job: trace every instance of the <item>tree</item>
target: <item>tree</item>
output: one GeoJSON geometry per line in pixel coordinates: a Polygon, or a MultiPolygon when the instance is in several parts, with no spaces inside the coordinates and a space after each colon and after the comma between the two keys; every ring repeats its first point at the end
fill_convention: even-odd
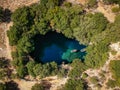
{"type": "Polygon", "coordinates": [[[93,36],[94,36],[100,33],[105,30],[106,27],[108,22],[107,19],[103,16],[104,15],[100,13],[90,14],[90,13],[84,16],[81,16],[80,19],[80,25],[77,27],[73,29],[73,34],[74,36],[80,43],[85,44],[89,44],[93,36]]]}
{"type": "Polygon", "coordinates": [[[34,17],[29,16],[31,15],[30,12],[29,7],[25,7],[25,6],[21,8],[18,8],[12,15],[12,21],[13,21],[15,25],[20,26],[21,29],[22,27],[32,25],[29,23],[33,21],[30,19],[34,17]],[[19,17],[19,18],[18,19],[18,17],[19,17]]]}
{"type": "Polygon", "coordinates": [[[40,34],[45,35],[50,29],[48,21],[47,21],[43,19],[41,19],[39,23],[38,21],[35,26],[36,26],[36,30],[38,30],[40,34]]]}
{"type": "Polygon", "coordinates": [[[12,28],[11,26],[9,31],[7,31],[7,35],[9,38],[9,42],[11,43],[9,43],[12,47],[12,45],[16,45],[21,36],[22,33],[19,29],[19,28],[13,25],[12,28]]]}
{"type": "Polygon", "coordinates": [[[3,9],[4,8],[0,7],[0,22],[2,22],[3,16],[3,9]]]}
{"type": "Polygon", "coordinates": [[[58,66],[56,62],[50,62],[50,67],[48,67],[52,70],[49,71],[51,71],[51,75],[56,75],[58,72],[58,66]]]}
{"type": "Polygon", "coordinates": [[[37,82],[34,86],[33,85],[31,90],[45,90],[42,84],[37,84],[37,82]]]}
{"type": "Polygon", "coordinates": [[[84,85],[82,80],[69,79],[65,85],[63,86],[63,90],[84,90],[84,85]]]}
{"type": "Polygon", "coordinates": [[[114,4],[112,3],[119,4],[120,6],[120,1],[118,0],[104,0],[105,3],[110,4],[114,4]]]}
{"type": "Polygon", "coordinates": [[[8,71],[7,67],[9,66],[9,63],[7,59],[5,58],[0,58],[0,80],[3,80],[8,77],[7,71],[8,71]]]}
{"type": "Polygon", "coordinates": [[[17,49],[21,52],[29,53],[34,50],[34,43],[32,39],[26,36],[25,36],[18,41],[17,49]]]}
{"type": "Polygon", "coordinates": [[[5,79],[7,76],[7,71],[4,67],[3,69],[0,69],[0,80],[5,80],[5,79]]]}
{"type": "Polygon", "coordinates": [[[17,67],[17,72],[20,78],[24,78],[25,75],[27,75],[27,68],[24,66],[22,65],[17,67]]]}
{"type": "Polygon", "coordinates": [[[78,59],[75,60],[74,59],[71,65],[73,69],[69,72],[69,76],[72,78],[80,78],[83,71],[85,71],[87,68],[84,63],[80,62],[82,61],[78,59]]]}
{"type": "Polygon", "coordinates": [[[44,77],[44,75],[42,75],[43,67],[41,64],[36,64],[33,68],[33,72],[34,72],[36,76],[44,77]]]}
{"type": "Polygon", "coordinates": [[[99,44],[94,44],[87,47],[86,50],[87,55],[85,57],[85,64],[90,67],[93,68],[98,68],[104,65],[104,64],[108,57],[108,47],[109,43],[103,41],[101,42],[97,43],[99,44]]]}
{"type": "Polygon", "coordinates": [[[46,3],[47,8],[54,8],[55,6],[59,6],[61,1],[62,0],[48,0],[47,5],[46,3]]]}
{"type": "Polygon", "coordinates": [[[90,6],[91,8],[95,6],[96,4],[97,6],[97,1],[95,0],[88,0],[87,4],[89,8],[90,6]]]}
{"type": "Polygon", "coordinates": [[[29,75],[33,76],[34,78],[35,76],[35,75],[33,71],[33,68],[35,65],[36,64],[35,61],[29,61],[26,66],[27,66],[27,68],[29,75]]]}
{"type": "Polygon", "coordinates": [[[0,90],[7,90],[6,87],[6,85],[2,83],[0,83],[0,90]]]}
{"type": "Polygon", "coordinates": [[[4,68],[8,66],[9,64],[7,59],[5,58],[0,58],[0,68],[4,68]]]}

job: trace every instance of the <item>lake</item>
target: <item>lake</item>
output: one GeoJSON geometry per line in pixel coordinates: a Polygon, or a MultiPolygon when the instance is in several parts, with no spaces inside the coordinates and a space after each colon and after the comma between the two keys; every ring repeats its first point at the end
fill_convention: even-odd
{"type": "Polygon", "coordinates": [[[86,46],[79,44],[79,42],[75,40],[66,38],[64,35],[54,32],[50,32],[45,35],[36,35],[34,39],[35,43],[35,49],[33,53],[32,51],[32,56],[35,60],[40,61],[44,63],[45,63],[49,62],[54,61],[59,64],[63,63],[61,62],[65,62],[67,63],[72,62],[72,60],[76,59],[80,59],[84,60],[84,57],[86,53],[85,51],[81,52],[82,49],[85,49],[86,46]],[[75,52],[71,52],[75,50],[76,50],[78,51],[75,52]]]}

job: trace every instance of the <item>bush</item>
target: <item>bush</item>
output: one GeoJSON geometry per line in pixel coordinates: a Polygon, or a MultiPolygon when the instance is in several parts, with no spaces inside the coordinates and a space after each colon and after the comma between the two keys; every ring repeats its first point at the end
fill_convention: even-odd
{"type": "Polygon", "coordinates": [[[112,87],[111,88],[117,87],[116,86],[116,82],[113,80],[108,80],[107,85],[108,88],[112,87]]]}
{"type": "Polygon", "coordinates": [[[87,2],[88,7],[92,8],[93,7],[96,5],[97,5],[97,1],[95,0],[88,0],[88,4],[87,2]]]}
{"type": "Polygon", "coordinates": [[[112,86],[110,87],[116,86],[120,86],[120,69],[119,71],[120,65],[120,60],[113,60],[115,61],[111,61],[110,64],[110,70],[112,73],[112,77],[116,80],[112,81],[114,80],[111,81],[111,79],[108,83],[109,87],[111,84],[112,86]],[[112,82],[114,82],[113,86],[112,83],[112,82]]]}
{"type": "Polygon", "coordinates": [[[4,8],[0,7],[0,22],[2,22],[3,16],[3,9],[4,8]]]}
{"type": "Polygon", "coordinates": [[[84,88],[84,84],[82,80],[69,79],[65,85],[63,86],[62,90],[83,90],[84,88]]]}
{"type": "Polygon", "coordinates": [[[107,4],[115,4],[113,3],[118,4],[120,5],[120,0],[102,0],[107,4]]]}
{"type": "Polygon", "coordinates": [[[6,85],[2,83],[0,83],[0,90],[7,90],[6,87],[6,85]]]}
{"type": "Polygon", "coordinates": [[[42,84],[37,84],[37,83],[33,86],[32,86],[31,90],[45,90],[42,84]]]}
{"type": "Polygon", "coordinates": [[[116,7],[112,8],[112,10],[113,13],[118,13],[120,10],[120,8],[119,7],[116,7]]]}
{"type": "Polygon", "coordinates": [[[117,53],[117,51],[113,50],[111,50],[111,54],[114,55],[118,54],[117,53]]]}
{"type": "Polygon", "coordinates": [[[98,78],[95,76],[91,77],[90,78],[90,82],[94,84],[97,84],[98,82],[98,78]]]}
{"type": "Polygon", "coordinates": [[[82,78],[85,79],[88,77],[88,74],[84,73],[83,72],[82,78]]]}

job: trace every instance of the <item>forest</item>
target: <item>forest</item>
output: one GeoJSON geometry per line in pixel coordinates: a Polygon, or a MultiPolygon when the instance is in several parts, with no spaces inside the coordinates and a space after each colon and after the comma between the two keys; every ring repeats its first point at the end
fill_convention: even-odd
{"type": "MultiPolygon", "coordinates": [[[[11,19],[13,22],[13,26],[11,26],[7,33],[8,37],[9,37],[10,45],[16,49],[12,52],[11,52],[13,60],[12,59],[12,64],[16,70],[17,74],[13,76],[19,78],[23,78],[27,75],[34,77],[34,78],[38,76],[40,79],[48,76],[52,76],[57,75],[60,77],[64,77],[68,76],[70,78],[67,83],[63,86],[61,90],[83,90],[83,88],[87,88],[87,86],[84,80],[81,76],[84,71],[89,68],[99,68],[104,65],[104,64],[108,58],[108,53],[110,49],[109,46],[112,43],[118,42],[120,39],[120,24],[119,26],[120,20],[120,15],[118,14],[115,19],[114,23],[110,23],[107,19],[102,13],[91,13],[86,12],[82,6],[78,5],[74,5],[71,3],[67,2],[63,0],[40,0],[40,3],[29,6],[25,6],[17,9],[16,11],[12,13],[11,19]],[[68,70],[63,68],[55,62],[49,62],[44,64],[40,61],[38,61],[33,58],[32,59],[30,55],[35,49],[35,44],[34,37],[37,35],[45,35],[49,32],[52,32],[50,31],[54,31],[54,32],[63,34],[64,36],[68,38],[77,40],[80,44],[82,44],[86,46],[86,53],[87,53],[83,60],[77,59],[73,60],[73,62],[67,64],[72,67],[72,70],[68,70]]],[[[120,4],[120,0],[104,0],[104,2],[109,4],[114,3],[120,4]]],[[[0,74],[0,79],[3,79],[6,74],[6,69],[2,69],[5,73],[0,74]]],[[[95,5],[95,2],[91,3],[93,1],[91,0],[90,1],[87,6],[91,7],[95,5]]],[[[2,8],[0,8],[0,23],[2,20],[2,8]]],[[[42,89],[39,90],[44,90],[44,87],[39,87],[40,85],[37,87],[42,89]]],[[[0,84],[0,87],[5,88],[4,85],[0,84]]],[[[36,90],[37,86],[37,85],[31,90],[36,90]]],[[[0,64],[5,62],[0,61],[0,64]]]]}

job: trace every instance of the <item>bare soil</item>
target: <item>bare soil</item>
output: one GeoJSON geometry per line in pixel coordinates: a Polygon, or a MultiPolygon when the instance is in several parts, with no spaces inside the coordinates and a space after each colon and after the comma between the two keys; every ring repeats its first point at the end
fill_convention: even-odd
{"type": "Polygon", "coordinates": [[[9,10],[13,11],[19,7],[26,6],[28,6],[34,3],[38,3],[40,1],[38,0],[0,0],[0,6],[2,6],[4,8],[11,9],[9,10]]]}

